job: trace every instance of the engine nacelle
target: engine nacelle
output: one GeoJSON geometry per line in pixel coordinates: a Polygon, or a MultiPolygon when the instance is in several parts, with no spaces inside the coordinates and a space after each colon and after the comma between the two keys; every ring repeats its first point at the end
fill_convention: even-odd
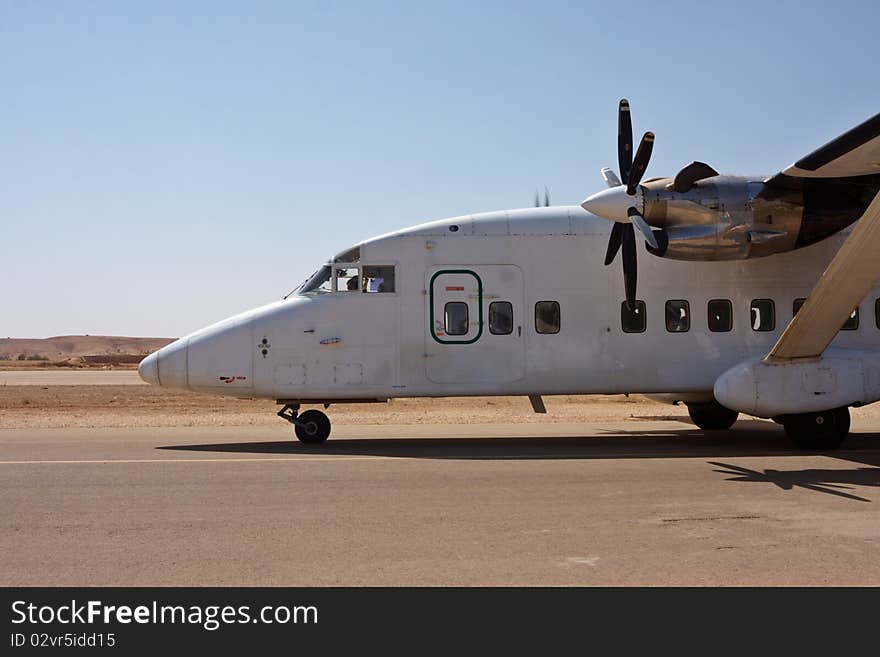
{"type": "Polygon", "coordinates": [[[674,179],[660,178],[645,181],[634,199],[635,206],[653,229],[660,248],[648,250],[656,256],[682,260],[731,260],[761,257],[793,250],[821,241],[857,221],[880,188],[880,176],[874,175],[840,179],[795,179],[789,187],[778,181],[770,183],[743,177],[715,175],[680,185],[679,176],[695,165],[690,165],[674,179]]]}
{"type": "Polygon", "coordinates": [[[650,180],[643,185],[645,218],[655,231],[659,249],[647,249],[656,256],[680,260],[701,261],[734,260],[761,257],[795,249],[801,218],[801,208],[796,204],[762,199],[763,183],[741,178],[716,176],[699,182],[683,192],[676,191],[673,183],[665,179],[650,180]]]}
{"type": "Polygon", "coordinates": [[[747,361],[733,367],[718,378],[714,386],[714,395],[718,402],[730,409],[759,417],[768,418],[783,415],[824,411],[836,408],[867,404],[880,400],[880,352],[830,348],[820,359],[779,363],[769,363],[759,359],[747,361]]]}

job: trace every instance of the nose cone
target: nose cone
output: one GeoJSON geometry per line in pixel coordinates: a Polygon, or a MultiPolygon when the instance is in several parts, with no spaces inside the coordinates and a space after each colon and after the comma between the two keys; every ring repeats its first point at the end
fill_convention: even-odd
{"type": "Polygon", "coordinates": [[[641,188],[637,188],[636,194],[632,196],[626,194],[626,186],[618,186],[603,190],[589,197],[581,203],[581,207],[587,211],[603,218],[618,222],[629,222],[628,209],[634,207],[643,215],[644,207],[644,201],[641,188]]]}
{"type": "Polygon", "coordinates": [[[147,383],[153,385],[159,385],[158,352],[154,352],[142,360],[138,367],[138,372],[141,379],[147,383]]]}
{"type": "Polygon", "coordinates": [[[188,375],[187,356],[188,338],[182,338],[149,355],[139,364],[138,371],[141,378],[149,384],[163,387],[184,388],[188,387],[188,375]]]}

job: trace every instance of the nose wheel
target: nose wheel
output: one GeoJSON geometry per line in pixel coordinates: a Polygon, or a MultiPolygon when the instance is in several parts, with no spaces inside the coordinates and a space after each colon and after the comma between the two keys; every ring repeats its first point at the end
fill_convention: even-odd
{"type": "Polygon", "coordinates": [[[294,425],[294,431],[300,442],[308,444],[320,444],[327,440],[331,432],[331,422],[326,414],[318,410],[310,410],[298,414],[299,405],[285,405],[278,415],[294,425]]]}

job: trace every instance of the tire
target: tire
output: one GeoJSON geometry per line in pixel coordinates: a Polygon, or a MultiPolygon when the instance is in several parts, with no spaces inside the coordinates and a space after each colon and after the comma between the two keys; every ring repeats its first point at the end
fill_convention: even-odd
{"type": "Polygon", "coordinates": [[[839,448],[849,432],[850,426],[850,414],[847,406],[836,409],[815,413],[809,413],[783,416],[782,422],[787,435],[798,448],[804,450],[831,450],[839,448]]]}
{"type": "Polygon", "coordinates": [[[299,415],[297,419],[299,424],[295,425],[295,433],[297,437],[302,443],[311,444],[319,444],[325,442],[329,436],[331,431],[331,424],[327,415],[320,411],[316,410],[308,410],[299,415]]]}
{"type": "Polygon", "coordinates": [[[712,402],[707,404],[694,404],[688,406],[688,412],[691,419],[696,426],[704,430],[725,430],[731,428],[738,418],[738,412],[729,409],[716,402],[712,402]]]}

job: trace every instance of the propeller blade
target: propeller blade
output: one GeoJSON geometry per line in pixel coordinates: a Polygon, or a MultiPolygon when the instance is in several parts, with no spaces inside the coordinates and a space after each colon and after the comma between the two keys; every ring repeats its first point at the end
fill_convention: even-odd
{"type": "Polygon", "coordinates": [[[636,208],[630,207],[627,212],[630,220],[639,230],[645,238],[649,245],[655,249],[659,249],[659,245],[650,227],[636,208]]]}
{"type": "Polygon", "coordinates": [[[545,207],[549,207],[550,205],[550,198],[549,191],[547,187],[545,187],[545,198],[544,196],[545,201],[544,203],[545,207]]]}
{"type": "Polygon", "coordinates": [[[611,188],[619,186],[622,184],[620,180],[613,170],[607,167],[603,167],[601,170],[601,174],[603,179],[608,187],[611,188]]]}
{"type": "Polygon", "coordinates": [[[643,136],[634,159],[630,176],[627,183],[627,193],[631,196],[635,194],[637,187],[643,176],[649,162],[652,153],[654,141],[654,134],[651,132],[646,132],[643,136]]]}
{"type": "Polygon", "coordinates": [[[700,180],[719,175],[712,167],[699,161],[695,161],[685,167],[676,174],[673,183],[673,188],[675,192],[684,193],[688,191],[700,180]]]}
{"type": "Polygon", "coordinates": [[[621,246],[621,239],[622,231],[625,225],[622,223],[614,222],[610,235],[604,263],[606,266],[612,263],[621,246]]]}
{"type": "Polygon", "coordinates": [[[536,190],[534,200],[534,207],[540,207],[540,201],[539,196],[537,188],[536,190]]]}
{"type": "Polygon", "coordinates": [[[632,224],[619,224],[623,227],[622,236],[622,254],[624,278],[625,291],[627,307],[631,310],[635,307],[637,274],[637,260],[634,228],[632,224]]]}
{"type": "Polygon", "coordinates": [[[618,131],[618,158],[620,178],[623,184],[628,184],[633,161],[633,151],[632,126],[629,103],[627,99],[622,99],[619,104],[618,131]]]}

